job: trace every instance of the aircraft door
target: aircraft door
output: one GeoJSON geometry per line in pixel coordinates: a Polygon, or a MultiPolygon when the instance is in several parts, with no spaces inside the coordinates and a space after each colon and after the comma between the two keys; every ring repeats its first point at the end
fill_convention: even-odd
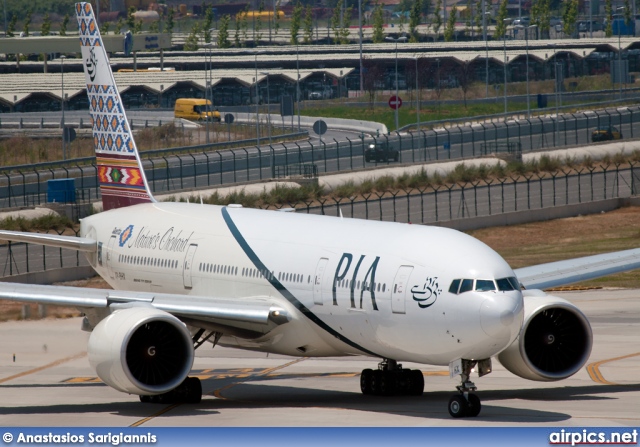
{"type": "Polygon", "coordinates": [[[117,236],[118,235],[112,235],[108,243],[106,257],[106,264],[107,268],[110,278],[114,279],[113,264],[113,255],[114,257],[113,249],[117,236]]]}
{"type": "Polygon", "coordinates": [[[314,278],[314,287],[313,294],[314,304],[323,304],[322,289],[323,278],[325,269],[328,262],[328,258],[321,258],[318,262],[314,278]]]}
{"type": "Polygon", "coordinates": [[[401,266],[398,271],[395,277],[391,292],[392,292],[391,307],[393,313],[405,314],[406,310],[405,301],[409,278],[413,270],[413,266],[401,266]]]}
{"type": "Polygon", "coordinates": [[[192,288],[192,277],[193,261],[195,253],[197,249],[197,244],[191,244],[188,249],[185,256],[184,262],[183,273],[183,277],[184,287],[188,289],[192,288]]]}

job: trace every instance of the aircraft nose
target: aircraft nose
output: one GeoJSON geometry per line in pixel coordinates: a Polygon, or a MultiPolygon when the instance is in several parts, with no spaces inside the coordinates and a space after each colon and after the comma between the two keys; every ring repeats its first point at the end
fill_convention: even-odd
{"type": "Polygon", "coordinates": [[[520,293],[499,293],[489,298],[485,299],[480,308],[480,320],[483,331],[491,337],[499,339],[515,339],[520,329],[523,316],[523,300],[520,293]]]}

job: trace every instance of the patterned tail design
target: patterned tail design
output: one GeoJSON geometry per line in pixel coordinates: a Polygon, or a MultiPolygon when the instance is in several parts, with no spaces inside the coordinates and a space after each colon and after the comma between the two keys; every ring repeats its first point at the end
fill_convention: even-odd
{"type": "Polygon", "coordinates": [[[123,207],[140,203],[156,202],[149,190],[132,132],[130,130],[119,93],[117,89],[110,65],[90,3],[76,3],[76,10],[90,111],[93,124],[93,137],[98,166],[98,175],[104,210],[123,207]]]}

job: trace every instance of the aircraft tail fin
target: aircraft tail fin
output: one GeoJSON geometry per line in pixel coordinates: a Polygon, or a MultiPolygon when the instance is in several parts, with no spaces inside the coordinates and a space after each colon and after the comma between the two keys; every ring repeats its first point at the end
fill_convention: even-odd
{"type": "Polygon", "coordinates": [[[75,4],[79,31],[81,50],[93,129],[93,136],[98,168],[98,175],[104,210],[155,201],[149,189],[137,148],[126,116],[121,98],[115,82],[108,57],[90,3],[83,2],[75,4]]]}

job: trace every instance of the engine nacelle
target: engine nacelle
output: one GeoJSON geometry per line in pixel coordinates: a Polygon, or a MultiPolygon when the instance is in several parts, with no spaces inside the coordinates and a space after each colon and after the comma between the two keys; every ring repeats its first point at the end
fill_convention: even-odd
{"type": "Polygon", "coordinates": [[[589,358],[592,346],[592,330],[587,318],[576,306],[565,300],[545,293],[539,290],[523,290],[525,315],[523,326],[518,337],[509,347],[498,355],[498,359],[503,366],[517,376],[536,381],[553,381],[565,379],[579,371],[589,358]]]}
{"type": "Polygon", "coordinates": [[[88,357],[99,378],[108,385],[120,391],[140,395],[152,395],[159,394],[172,390],[182,383],[191,369],[194,357],[194,349],[190,334],[185,325],[180,320],[169,313],[148,307],[133,307],[116,311],[101,321],[91,333],[88,344],[88,357]]]}

